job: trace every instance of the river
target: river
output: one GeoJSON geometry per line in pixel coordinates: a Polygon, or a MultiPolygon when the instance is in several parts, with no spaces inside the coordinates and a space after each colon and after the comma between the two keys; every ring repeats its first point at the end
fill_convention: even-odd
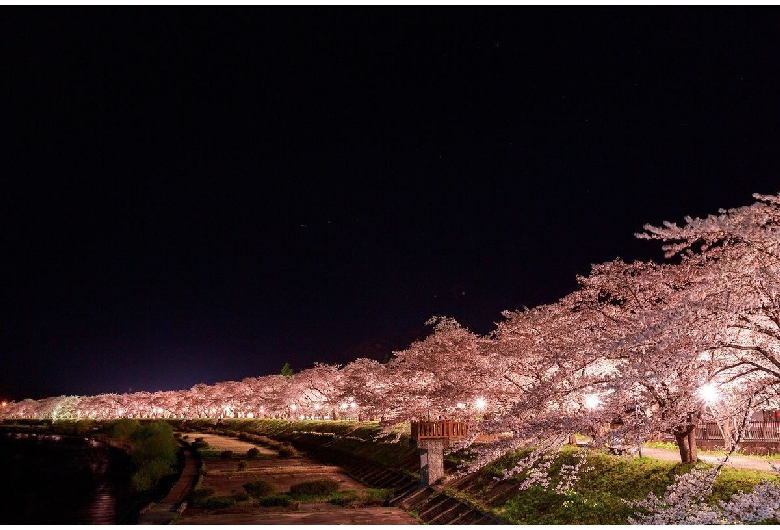
{"type": "Polygon", "coordinates": [[[134,522],[127,489],[129,469],[126,456],[114,448],[87,438],[72,436],[21,434],[5,434],[0,434],[0,463],[2,490],[0,494],[0,524],[130,524],[134,522]]]}

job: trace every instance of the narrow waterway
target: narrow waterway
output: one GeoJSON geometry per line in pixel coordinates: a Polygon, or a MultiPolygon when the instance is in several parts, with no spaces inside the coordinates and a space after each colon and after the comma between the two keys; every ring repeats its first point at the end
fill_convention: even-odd
{"type": "Polygon", "coordinates": [[[0,524],[112,524],[122,522],[123,502],[126,493],[127,469],[125,459],[113,448],[92,440],[74,436],[19,434],[1,434],[0,439],[0,462],[2,490],[0,497],[0,524]]]}

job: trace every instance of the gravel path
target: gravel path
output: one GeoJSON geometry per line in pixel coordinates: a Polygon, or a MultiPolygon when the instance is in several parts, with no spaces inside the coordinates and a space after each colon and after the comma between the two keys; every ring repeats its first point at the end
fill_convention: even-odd
{"type": "MultiPolygon", "coordinates": [[[[732,455],[726,465],[730,467],[741,469],[750,469],[762,471],[773,471],[770,464],[780,465],[780,461],[773,460],[769,460],[765,458],[759,457],[732,455]]],[[[660,460],[675,461],[680,461],[679,452],[675,450],[650,447],[643,447],[642,451],[643,456],[660,460]]],[[[698,456],[700,460],[713,464],[717,464],[722,457],[719,455],[706,454],[699,452],[698,456]]]]}

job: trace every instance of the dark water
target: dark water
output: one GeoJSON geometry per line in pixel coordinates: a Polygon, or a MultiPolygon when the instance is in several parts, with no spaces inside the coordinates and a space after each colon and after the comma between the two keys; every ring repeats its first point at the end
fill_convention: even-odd
{"type": "Polygon", "coordinates": [[[113,448],[85,438],[68,436],[0,434],[0,524],[111,524],[128,522],[123,519],[124,509],[123,502],[127,481],[127,463],[123,455],[113,448]]]}

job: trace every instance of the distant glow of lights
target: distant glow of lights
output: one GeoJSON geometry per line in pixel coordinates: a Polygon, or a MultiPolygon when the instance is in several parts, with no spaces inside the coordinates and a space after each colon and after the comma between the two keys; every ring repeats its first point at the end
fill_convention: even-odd
{"type": "Polygon", "coordinates": [[[342,409],[346,409],[347,408],[347,404],[346,403],[342,403],[344,404],[341,404],[340,408],[342,409]]]}
{"type": "Polygon", "coordinates": [[[246,414],[246,417],[252,419],[250,418],[254,418],[254,413],[250,412],[246,414]]]}
{"type": "Polygon", "coordinates": [[[2,402],[2,407],[6,407],[7,406],[7,402],[5,401],[2,402]]]}
{"type": "Polygon", "coordinates": [[[293,411],[297,410],[297,405],[293,404],[291,404],[290,407],[291,410],[293,411]]]}
{"type": "Polygon", "coordinates": [[[460,409],[464,409],[466,405],[465,404],[465,403],[460,402],[458,403],[457,403],[456,407],[460,409]]]}
{"type": "Polygon", "coordinates": [[[350,404],[350,408],[355,408],[356,406],[357,405],[353,402],[351,403],[350,404]]]}
{"type": "Polygon", "coordinates": [[[299,416],[299,420],[300,419],[302,420],[306,418],[306,416],[302,414],[299,416]]]}
{"type": "Polygon", "coordinates": [[[703,400],[708,403],[712,403],[718,400],[720,396],[716,388],[712,384],[708,384],[699,388],[698,393],[703,400]]]}
{"type": "Polygon", "coordinates": [[[321,407],[320,404],[315,404],[314,407],[315,410],[320,410],[321,407]]]}
{"type": "Polygon", "coordinates": [[[592,410],[598,407],[601,402],[600,397],[594,394],[589,395],[585,396],[584,401],[585,407],[592,410]]]}
{"type": "Polygon", "coordinates": [[[485,399],[480,397],[476,399],[475,403],[475,407],[480,410],[482,410],[486,407],[487,403],[486,403],[485,399]]]}

